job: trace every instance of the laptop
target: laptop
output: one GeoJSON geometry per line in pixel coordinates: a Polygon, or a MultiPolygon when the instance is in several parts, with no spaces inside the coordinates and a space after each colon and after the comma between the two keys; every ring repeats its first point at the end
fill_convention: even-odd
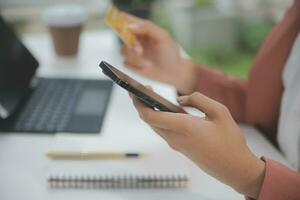
{"type": "Polygon", "coordinates": [[[0,132],[19,132],[54,133],[58,132],[75,133],[100,133],[113,86],[112,81],[104,80],[72,79],[60,78],[43,78],[35,76],[38,68],[38,62],[18,38],[16,34],[0,15],[0,132]]]}

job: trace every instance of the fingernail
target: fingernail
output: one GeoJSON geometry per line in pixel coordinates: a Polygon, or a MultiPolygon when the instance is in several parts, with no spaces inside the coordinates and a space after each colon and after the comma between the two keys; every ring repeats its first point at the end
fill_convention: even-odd
{"type": "Polygon", "coordinates": [[[133,49],[138,55],[141,55],[143,51],[142,47],[140,45],[136,45],[133,49]]]}
{"type": "Polygon", "coordinates": [[[146,68],[148,68],[152,66],[151,62],[149,61],[144,61],[141,63],[141,67],[146,68]]]}
{"type": "Polygon", "coordinates": [[[134,30],[136,30],[140,28],[140,25],[136,23],[131,23],[128,25],[129,29],[134,30]]]}
{"type": "Polygon", "coordinates": [[[186,96],[181,96],[177,97],[177,99],[178,103],[182,103],[186,102],[186,101],[188,97],[186,96]]]}
{"type": "Polygon", "coordinates": [[[128,93],[130,98],[131,100],[132,98],[132,97],[131,93],[128,93]]]}
{"type": "Polygon", "coordinates": [[[150,85],[146,85],[145,87],[150,90],[153,91],[153,89],[150,85]]]}

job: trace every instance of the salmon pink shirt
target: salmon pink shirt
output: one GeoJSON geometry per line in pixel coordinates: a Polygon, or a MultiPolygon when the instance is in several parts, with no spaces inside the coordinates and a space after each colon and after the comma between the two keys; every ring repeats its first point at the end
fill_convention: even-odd
{"type": "MultiPolygon", "coordinates": [[[[300,139],[300,0],[295,0],[293,5],[287,12],[284,18],[278,24],[270,34],[266,40],[254,61],[247,81],[243,81],[235,78],[226,76],[222,73],[218,71],[199,66],[198,71],[198,79],[197,90],[202,93],[222,103],[228,107],[237,122],[252,124],[262,131],[267,138],[277,147],[283,152],[294,168],[299,169],[300,139]]],[[[259,196],[258,200],[300,200],[300,173],[286,167],[275,161],[262,157],[266,164],[264,181],[259,196]]]]}

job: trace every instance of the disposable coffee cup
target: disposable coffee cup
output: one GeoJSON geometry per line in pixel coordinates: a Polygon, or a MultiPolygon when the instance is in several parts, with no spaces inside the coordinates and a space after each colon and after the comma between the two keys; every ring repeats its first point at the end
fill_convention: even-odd
{"type": "Polygon", "coordinates": [[[43,19],[47,26],[51,34],[55,51],[57,55],[62,56],[73,56],[77,54],[78,50],[80,35],[84,23],[87,19],[87,15],[83,7],[79,5],[69,4],[65,4],[63,5],[58,5],[52,6],[46,9],[43,15],[43,19]]]}

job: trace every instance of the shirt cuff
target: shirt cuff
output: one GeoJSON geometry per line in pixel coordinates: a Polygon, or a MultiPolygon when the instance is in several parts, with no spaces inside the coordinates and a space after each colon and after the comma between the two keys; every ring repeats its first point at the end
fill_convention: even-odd
{"type": "MultiPolygon", "coordinates": [[[[259,195],[258,200],[270,200],[268,199],[277,200],[299,200],[300,198],[300,174],[277,162],[264,157],[261,159],[266,163],[265,176],[263,184],[259,195]]],[[[251,198],[247,197],[246,196],[246,200],[252,200],[251,198]]]]}

